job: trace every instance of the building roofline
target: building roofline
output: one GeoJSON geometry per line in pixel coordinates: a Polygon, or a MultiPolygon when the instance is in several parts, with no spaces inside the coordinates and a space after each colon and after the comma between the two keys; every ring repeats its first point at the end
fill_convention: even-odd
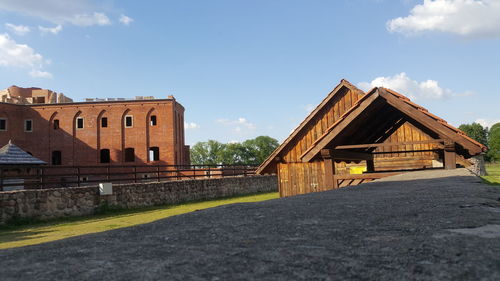
{"type": "Polygon", "coordinates": [[[5,104],[19,106],[37,107],[54,106],[77,105],[103,104],[128,103],[149,103],[173,101],[180,105],[181,104],[174,99],[148,99],[146,100],[129,100],[109,101],[105,101],[79,102],[57,103],[32,104],[16,104],[12,103],[0,102],[0,104],[5,104]]]}
{"type": "Polygon", "coordinates": [[[81,102],[57,103],[34,104],[25,104],[25,106],[35,107],[48,106],[52,106],[71,105],[75,105],[96,104],[117,103],[151,103],[158,102],[173,101],[177,101],[174,99],[148,99],[146,100],[126,100],[104,101],[97,101],[85,102],[87,101],[81,102]]]}

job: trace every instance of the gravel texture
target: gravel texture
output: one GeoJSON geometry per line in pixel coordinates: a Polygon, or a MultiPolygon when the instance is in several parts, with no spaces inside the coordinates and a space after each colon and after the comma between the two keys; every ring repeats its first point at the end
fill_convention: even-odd
{"type": "Polygon", "coordinates": [[[50,243],[0,251],[0,280],[7,280],[415,280],[500,280],[500,188],[481,184],[479,179],[463,169],[448,171],[427,171],[410,173],[359,186],[262,202],[228,205],[169,218],[139,226],[67,239],[50,243]]]}

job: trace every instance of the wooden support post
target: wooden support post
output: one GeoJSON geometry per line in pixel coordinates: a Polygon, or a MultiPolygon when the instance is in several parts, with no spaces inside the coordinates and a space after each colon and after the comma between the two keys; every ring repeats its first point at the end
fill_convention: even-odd
{"type": "Polygon", "coordinates": [[[335,164],[332,157],[331,152],[332,151],[328,149],[324,149],[320,151],[322,156],[323,157],[325,170],[324,180],[325,188],[328,189],[334,189],[338,188],[338,184],[336,179],[335,176],[335,164]]]}
{"type": "Polygon", "coordinates": [[[446,141],[445,143],[444,150],[444,163],[445,169],[455,169],[456,167],[456,158],[455,147],[455,143],[450,141],[446,141]]]}
{"type": "Polygon", "coordinates": [[[372,159],[370,160],[366,160],[367,166],[367,172],[374,172],[375,170],[374,164],[374,160],[372,159]]]}

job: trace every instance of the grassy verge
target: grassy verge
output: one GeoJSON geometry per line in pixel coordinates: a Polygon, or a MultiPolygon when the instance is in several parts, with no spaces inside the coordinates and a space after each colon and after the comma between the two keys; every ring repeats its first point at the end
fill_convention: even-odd
{"type": "Polygon", "coordinates": [[[488,163],[490,164],[486,164],[486,170],[488,174],[489,175],[485,176],[482,177],[485,182],[489,184],[495,185],[499,185],[500,187],[500,163],[488,163]]]}
{"type": "Polygon", "coordinates": [[[19,225],[8,225],[0,227],[0,249],[18,247],[43,243],[86,234],[94,233],[142,224],[177,215],[218,206],[235,203],[252,202],[256,202],[274,199],[280,197],[278,193],[273,192],[213,200],[200,202],[196,202],[174,205],[153,207],[130,210],[112,210],[99,215],[59,219],[45,222],[25,222],[19,225]]]}

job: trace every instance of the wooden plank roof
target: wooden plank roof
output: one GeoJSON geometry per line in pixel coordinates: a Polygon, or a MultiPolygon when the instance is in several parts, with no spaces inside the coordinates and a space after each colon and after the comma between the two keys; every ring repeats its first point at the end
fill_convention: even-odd
{"type": "MultiPolygon", "coordinates": [[[[368,113],[367,109],[377,101],[381,100],[385,103],[390,105],[403,114],[422,124],[423,126],[436,133],[443,138],[452,140],[462,146],[471,155],[476,155],[488,149],[485,146],[474,140],[458,129],[449,124],[443,119],[436,116],[423,107],[414,103],[407,97],[395,91],[384,88],[374,88],[362,97],[333,124],[320,136],[315,141],[300,157],[303,163],[310,161],[337,136],[354,120],[358,119],[364,114],[363,118],[369,119],[374,118],[373,113],[368,113]]],[[[321,109],[326,104],[325,100],[330,99],[340,88],[344,86],[357,89],[357,91],[362,91],[343,79],[341,82],[325,99],[294,131],[271,155],[257,170],[257,173],[262,173],[269,170],[269,167],[285,148],[288,144],[292,143],[298,132],[308,125],[308,124],[321,109]]]]}
{"type": "Polygon", "coordinates": [[[327,104],[330,101],[339,93],[342,88],[347,88],[359,94],[360,95],[364,95],[364,92],[343,78],[338,85],[325,97],[322,101],[292,132],[283,143],[280,144],[266,160],[259,167],[257,171],[259,173],[272,162],[275,157],[284,149],[288,146],[293,139],[300,133],[327,104]]]}
{"type": "Polygon", "coordinates": [[[4,146],[0,149],[0,165],[24,165],[28,164],[35,165],[48,164],[40,159],[34,157],[23,150],[9,141],[9,143],[4,146]]]}

